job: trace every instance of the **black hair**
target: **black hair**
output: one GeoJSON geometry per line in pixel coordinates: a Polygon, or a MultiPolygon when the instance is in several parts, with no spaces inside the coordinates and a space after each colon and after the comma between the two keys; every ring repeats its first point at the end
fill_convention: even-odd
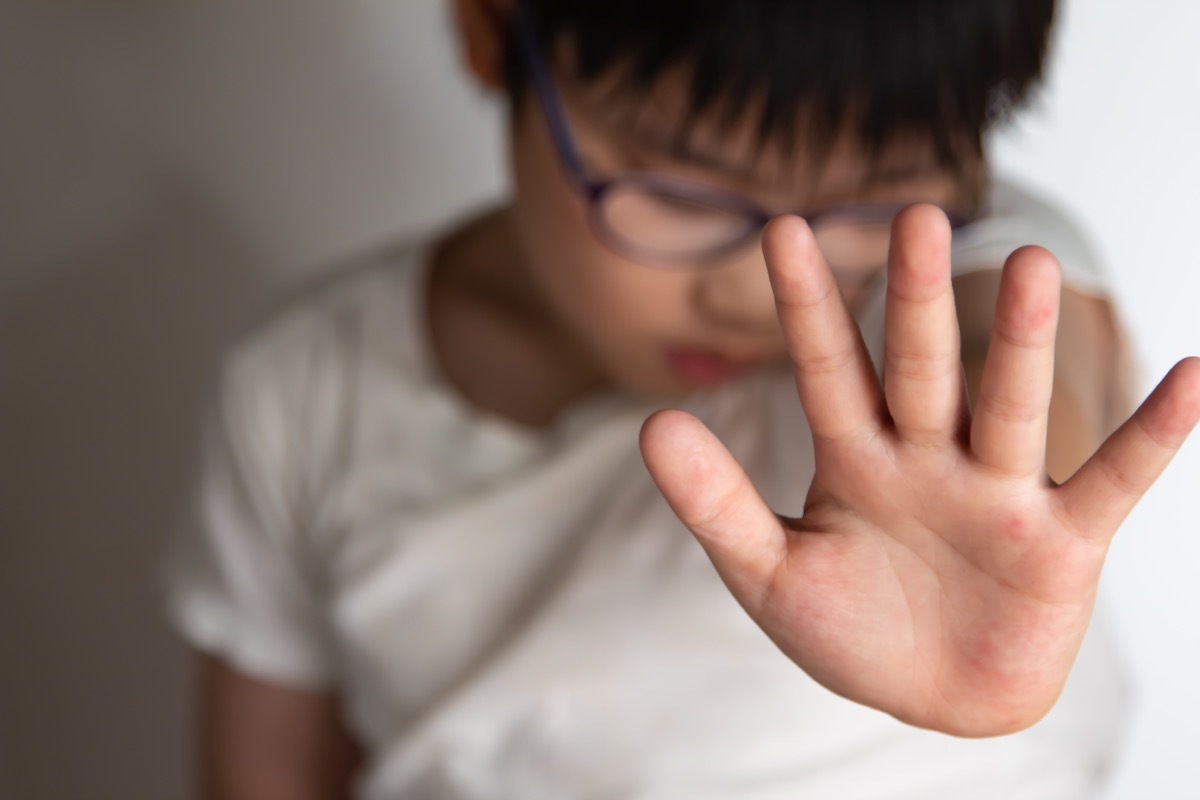
{"type": "MultiPolygon", "coordinates": [[[[791,153],[798,135],[819,153],[841,133],[849,129],[873,158],[899,136],[915,136],[934,145],[941,165],[961,173],[973,163],[982,164],[984,133],[1021,106],[1041,79],[1055,10],[1055,0],[521,0],[544,53],[565,41],[570,44],[575,77],[587,81],[616,73],[619,89],[645,93],[668,72],[682,68],[690,75],[688,114],[676,135],[683,137],[696,119],[714,112],[727,127],[743,116],[752,98],[761,103],[758,122],[760,145],[770,140],[791,153]]],[[[509,88],[518,98],[526,80],[519,57],[510,46],[507,61],[509,88]]]]}

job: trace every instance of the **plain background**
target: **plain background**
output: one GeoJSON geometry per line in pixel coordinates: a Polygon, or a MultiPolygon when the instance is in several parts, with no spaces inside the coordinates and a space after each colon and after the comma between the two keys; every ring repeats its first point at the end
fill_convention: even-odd
{"type": "MultiPolygon", "coordinates": [[[[350,255],[445,221],[501,194],[505,186],[501,108],[464,83],[457,66],[446,4],[437,0],[356,1],[337,4],[95,4],[70,10],[55,2],[0,6],[0,648],[0,796],[14,798],[187,797],[187,657],[163,625],[153,578],[156,560],[188,489],[196,414],[222,348],[280,294],[350,255]]],[[[1073,0],[1064,8],[1049,88],[1023,121],[995,141],[995,163],[1054,197],[1082,223],[1107,259],[1148,378],[1161,376],[1180,356],[1200,352],[1200,244],[1195,233],[1200,215],[1200,62],[1195,45],[1200,7],[1186,0],[1073,0]]],[[[1129,651],[1140,700],[1109,798],[1194,798],[1200,786],[1200,684],[1200,437],[1195,437],[1128,522],[1112,551],[1103,587],[1129,651]]]]}

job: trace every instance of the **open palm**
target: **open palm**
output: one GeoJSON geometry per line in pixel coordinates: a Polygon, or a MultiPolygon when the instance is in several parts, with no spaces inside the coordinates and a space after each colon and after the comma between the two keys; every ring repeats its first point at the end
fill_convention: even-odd
{"type": "Polygon", "coordinates": [[[802,404],[812,430],[816,469],[801,519],[780,518],[771,511],[726,448],[693,417],[678,411],[659,412],[643,426],[642,451],[652,475],[675,512],[700,540],[735,597],[788,657],[831,690],[920,726],[961,735],[992,735],[1018,730],[1041,718],[1058,696],[1086,631],[1107,546],[1121,522],[1173,456],[1200,416],[1200,359],[1188,359],[1177,365],[1132,418],[1066,483],[1054,486],[1045,473],[1045,452],[1060,282],[1057,261],[1041,248],[1022,248],[1005,265],[987,359],[973,415],[967,409],[949,265],[949,227],[940,210],[914,205],[895,222],[889,273],[883,386],[879,382],[857,328],[802,219],[777,218],[764,233],[764,250],[802,404]]]}

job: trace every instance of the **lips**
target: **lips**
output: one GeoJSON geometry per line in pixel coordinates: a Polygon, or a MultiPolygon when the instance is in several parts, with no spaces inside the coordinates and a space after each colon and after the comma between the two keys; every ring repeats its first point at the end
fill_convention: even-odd
{"type": "Polygon", "coordinates": [[[700,385],[713,385],[725,382],[741,376],[761,363],[759,359],[731,357],[716,351],[700,348],[678,346],[666,348],[666,360],[673,372],[689,383],[700,385]]]}

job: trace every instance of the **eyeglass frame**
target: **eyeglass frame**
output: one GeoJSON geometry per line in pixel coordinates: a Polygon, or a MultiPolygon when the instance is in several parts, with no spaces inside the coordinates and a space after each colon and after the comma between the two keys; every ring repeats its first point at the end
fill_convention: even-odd
{"type": "MultiPolygon", "coordinates": [[[[589,225],[599,240],[618,253],[654,265],[678,266],[684,261],[694,268],[698,260],[702,266],[713,266],[724,257],[742,248],[774,218],[784,212],[772,212],[746,196],[714,185],[653,171],[639,170],[623,171],[605,178],[590,176],[572,137],[564,106],[548,65],[542,55],[528,10],[519,1],[515,12],[517,45],[540,103],[561,164],[568,180],[583,196],[588,206],[589,225]],[[668,190],[680,199],[719,211],[739,215],[746,221],[746,229],[738,238],[706,250],[672,253],[646,248],[613,230],[601,211],[604,198],[617,187],[628,185],[650,190],[668,190]]],[[[823,221],[840,216],[857,217],[864,222],[891,220],[910,203],[849,203],[797,214],[813,229],[823,221]]],[[[964,226],[970,220],[943,208],[953,230],[964,226]]]]}

